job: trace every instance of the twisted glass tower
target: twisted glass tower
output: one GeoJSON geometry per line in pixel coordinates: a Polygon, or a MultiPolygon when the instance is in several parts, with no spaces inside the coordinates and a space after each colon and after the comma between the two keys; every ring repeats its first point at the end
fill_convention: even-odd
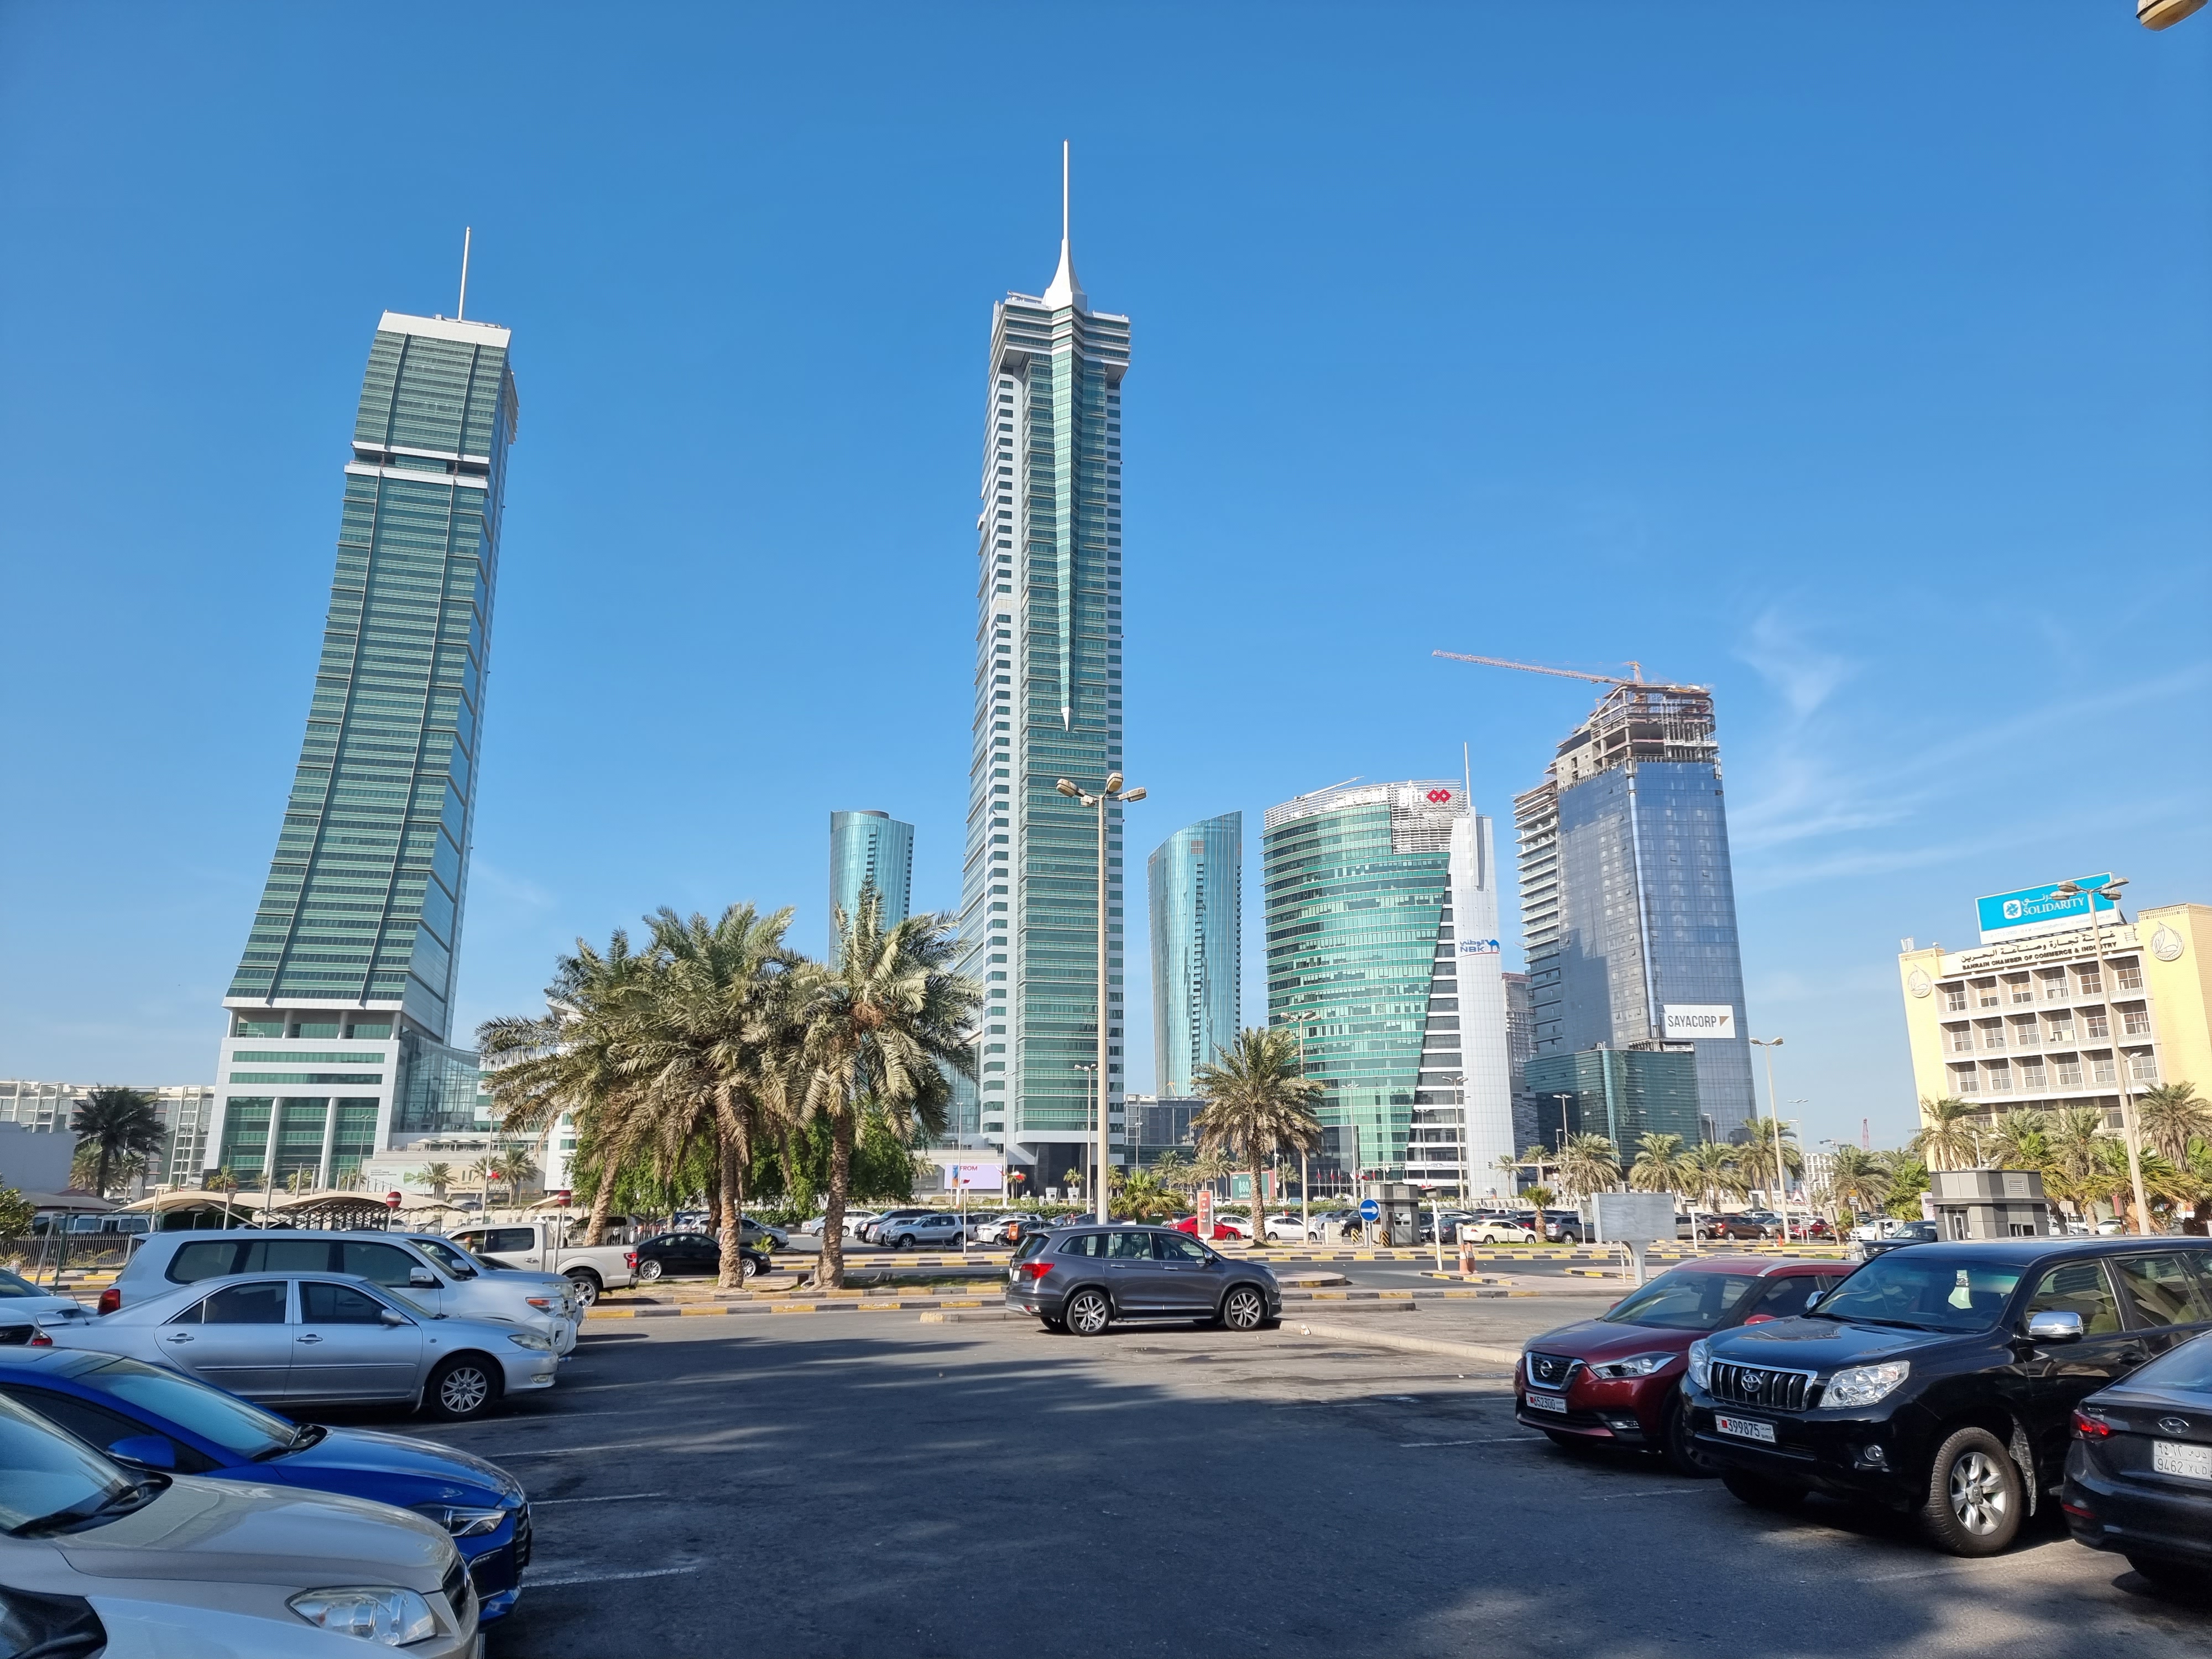
{"type": "MultiPolygon", "coordinates": [[[[839,909],[849,916],[856,914],[862,893],[872,886],[881,899],[880,925],[887,929],[907,919],[910,910],[914,826],[878,810],[834,811],[830,816],[830,893],[833,914],[839,909]]],[[[833,928],[829,946],[833,963],[840,954],[838,938],[833,928]]]]}
{"type": "Polygon", "coordinates": [[[385,313],[372,343],[343,487],[336,564],[306,733],[263,896],[229,992],[207,1163],[246,1181],[299,1176],[325,1185],[401,1134],[476,1127],[474,1053],[447,1047],[472,821],[506,462],[518,418],[507,330],[484,324],[385,313]]]}
{"type": "Polygon", "coordinates": [[[1199,822],[1176,832],[1152,854],[1147,866],[1153,995],[1156,1090],[1161,1097],[1190,1097],[1194,1073],[1234,1039],[1240,1022],[1242,813],[1231,812],[1199,822]]]}
{"type": "MultiPolygon", "coordinates": [[[[994,307],[988,373],[977,558],[971,763],[961,915],[962,965],[988,992],[978,1036],[979,1082],[955,1126],[962,1139],[1003,1148],[1032,1194],[1096,1160],[1092,1085],[1097,1035],[1097,833],[1093,811],[1055,793],[1060,777],[1095,789],[1121,764],[1121,382],[1129,361],[1129,319],[1094,311],[1076,277],[1066,229],[1057,272],[1042,296],[1012,294],[994,307]]],[[[1121,807],[1107,809],[1109,1074],[1103,1089],[1120,1140],[1123,912],[1121,807]]]]}

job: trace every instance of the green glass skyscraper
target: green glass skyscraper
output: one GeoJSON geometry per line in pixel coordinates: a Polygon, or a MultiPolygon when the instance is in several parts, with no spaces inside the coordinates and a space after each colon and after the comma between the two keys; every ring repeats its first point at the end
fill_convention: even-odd
{"type": "MultiPolygon", "coordinates": [[[[842,908],[848,916],[856,914],[862,892],[872,887],[881,900],[880,923],[886,929],[907,919],[910,909],[914,826],[878,810],[834,811],[830,816],[830,894],[833,914],[842,908]]],[[[840,954],[833,924],[829,951],[834,963],[840,954]]]]}
{"type": "Polygon", "coordinates": [[[1234,1042],[1240,1024],[1242,812],[1231,811],[1181,829],[1154,850],[1147,862],[1157,1093],[1163,1097],[1189,1097],[1198,1069],[1216,1060],[1219,1051],[1234,1042]]]}
{"type": "MultiPolygon", "coordinates": [[[[1042,296],[1011,294],[993,309],[979,513],[970,788],[963,879],[962,968],[986,988],[976,1091],[963,1094],[958,1138],[1003,1149],[1033,1194],[1094,1161],[1091,1076],[1097,1042],[1097,836],[1093,811],[1054,792],[1060,777],[1096,790],[1121,763],[1121,382],[1129,362],[1129,319],[1094,311],[1075,276],[1066,226],[1058,269],[1042,296]]],[[[1120,805],[1108,817],[1109,1066],[1103,1095],[1117,1123],[1122,1082],[1122,841],[1120,805]]]]}
{"type": "Polygon", "coordinates": [[[507,453],[518,421],[507,330],[480,323],[385,313],[374,337],[347,464],[336,566],[304,741],[264,895],[228,995],[208,1161],[247,1182],[300,1174],[325,1185],[406,1138],[477,1128],[475,1053],[447,1043],[475,798],[507,453]]]}

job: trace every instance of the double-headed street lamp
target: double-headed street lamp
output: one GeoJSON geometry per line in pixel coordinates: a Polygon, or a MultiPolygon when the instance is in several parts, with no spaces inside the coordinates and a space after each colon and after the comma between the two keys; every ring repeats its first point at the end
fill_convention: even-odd
{"type": "Polygon", "coordinates": [[[2120,1095],[2123,1133],[2136,1211],[2137,1236],[2148,1236],[2149,1212],[2141,1167],[2140,1142],[2129,1074],[2130,1062],[2123,1047],[2121,1015],[2112,1001],[2112,987],[2102,947],[2102,929],[2098,919],[2098,900],[2107,899],[2118,920],[2123,921],[2116,895],[2129,878],[2113,874],[2093,887],[2087,883],[2068,880],[2051,889],[2052,897],[2071,898],[2088,894],[2093,943],[2120,1095]]]}
{"type": "MultiPolygon", "coordinates": [[[[1765,1067],[1768,1079],[1769,1115],[1777,1121],[1777,1139],[1775,1153],[1778,1186],[1784,1192],[1777,1200],[1782,1206],[1786,1236],[1786,1174],[1780,1138],[1782,1132],[1772,1063],[1772,1048],[1783,1046],[1784,1039],[1778,1037],[1771,1039],[1748,1038],[1750,1043],[1765,1050],[1765,1067]]],[[[1757,1118],[1756,1091],[1754,1087],[1753,1117],[1757,1118]]]]}
{"type": "Polygon", "coordinates": [[[1109,774],[1103,788],[1095,793],[1081,789],[1068,779],[1060,778],[1054,786],[1061,795],[1078,800],[1085,808],[1095,808],[1097,815],[1097,1219],[1102,1225],[1110,1222],[1107,1174],[1109,1164],[1109,963],[1108,924],[1107,805],[1110,803],[1133,803],[1146,798],[1145,788],[1123,789],[1123,775],[1117,770],[1109,774]]]}

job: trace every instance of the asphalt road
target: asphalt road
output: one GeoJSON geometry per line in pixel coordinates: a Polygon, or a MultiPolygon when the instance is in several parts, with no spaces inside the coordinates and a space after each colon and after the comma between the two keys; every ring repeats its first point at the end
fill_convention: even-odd
{"type": "MultiPolygon", "coordinates": [[[[2163,1600],[2116,1559],[2078,1548],[2046,1517],[2021,1547],[1997,1560],[1964,1563],[1926,1552],[1904,1522],[1817,1500],[1795,1518],[1766,1516],[1650,1462],[1577,1460],[1515,1424],[1504,1378],[1460,1361],[1345,1346],[1283,1330],[1249,1336],[1176,1327],[1117,1328],[1096,1340],[1046,1334],[1028,1322],[921,1324],[911,1315],[834,1314],[641,1322],[591,1332],[556,1390],[486,1423],[428,1432],[507,1464],[528,1483],[538,1547],[519,1612],[491,1637],[492,1659],[738,1655],[1102,1656],[1173,1654],[1789,1655],[2006,1654],[2142,1659],[2206,1653],[2212,1606],[2163,1600]]],[[[1592,1310],[1593,1298],[1559,1297],[1327,1316],[1502,1346],[1592,1310]]]]}

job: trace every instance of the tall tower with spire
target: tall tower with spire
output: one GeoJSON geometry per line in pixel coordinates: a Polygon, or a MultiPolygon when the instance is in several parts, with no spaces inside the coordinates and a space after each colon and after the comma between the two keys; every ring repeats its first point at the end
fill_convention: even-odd
{"type": "Polygon", "coordinates": [[[1012,292],[994,307],[981,471],[970,781],[962,907],[963,967],[988,993],[977,1036],[979,1085],[963,1096],[956,1131],[967,1145],[1002,1147],[1031,1197],[1095,1162],[1095,1087],[1103,1087],[1115,1146],[1122,1145],[1124,860],[1120,806],[1108,809],[1109,1003],[1097,1006],[1097,846],[1093,811],[1055,792],[1060,777],[1095,789],[1122,765],[1121,386],[1129,356],[1129,319],[1093,310],[1074,270],[1069,224],[1066,150],[1063,148],[1063,228],[1058,267],[1042,296],[1012,292]],[[1109,1076],[1095,1080],[1097,1020],[1109,1024],[1109,1076]]]}

